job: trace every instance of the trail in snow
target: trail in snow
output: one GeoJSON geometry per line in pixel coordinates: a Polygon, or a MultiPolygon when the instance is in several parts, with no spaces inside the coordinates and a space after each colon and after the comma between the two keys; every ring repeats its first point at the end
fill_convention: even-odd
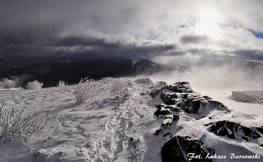
{"type": "Polygon", "coordinates": [[[147,148],[143,135],[145,130],[145,119],[142,119],[148,114],[153,115],[149,113],[152,111],[147,104],[148,100],[138,94],[144,90],[142,89],[137,89],[141,87],[132,87],[134,88],[127,89],[120,94],[122,98],[123,102],[118,107],[118,113],[107,122],[105,126],[105,131],[103,139],[100,141],[95,159],[99,161],[114,161],[118,162],[129,161],[137,162],[143,161],[147,148]]]}

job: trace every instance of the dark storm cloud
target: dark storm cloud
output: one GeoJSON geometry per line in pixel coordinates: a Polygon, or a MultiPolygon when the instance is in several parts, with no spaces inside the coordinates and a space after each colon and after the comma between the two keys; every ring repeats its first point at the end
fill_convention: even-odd
{"type": "MultiPolygon", "coordinates": [[[[33,55],[37,56],[48,52],[43,50],[46,46],[48,44],[56,42],[55,39],[58,39],[58,36],[63,30],[74,18],[77,12],[72,12],[72,10],[77,10],[81,4],[77,3],[74,6],[73,3],[69,1],[41,1],[37,0],[17,1],[13,1],[1,0],[0,11],[0,44],[1,48],[0,52],[0,56],[14,56],[23,54],[28,55],[33,55]]],[[[82,4],[84,2],[78,1],[82,4]]]]}
{"type": "Polygon", "coordinates": [[[120,35],[124,29],[125,33],[131,31],[127,25],[129,24],[132,18],[133,12],[137,10],[133,2],[129,2],[116,5],[116,0],[112,3],[105,1],[95,2],[97,1],[83,1],[79,0],[73,1],[41,1],[37,0],[17,1],[5,1],[1,0],[1,17],[0,46],[1,44],[0,56],[7,56],[26,55],[35,56],[68,54],[83,54],[92,55],[100,53],[114,56],[119,55],[135,55],[144,57],[155,54],[174,49],[174,45],[169,45],[157,43],[146,43],[143,41],[139,45],[132,36],[132,40],[123,39],[120,35]],[[114,36],[108,37],[109,33],[114,36]],[[90,33],[85,33],[88,29],[90,33]]]}
{"type": "Polygon", "coordinates": [[[263,51],[255,50],[239,50],[232,52],[238,55],[236,56],[240,56],[242,58],[248,59],[259,60],[263,60],[263,51]]]}
{"type": "Polygon", "coordinates": [[[45,6],[46,2],[42,1],[1,1],[0,18],[1,23],[0,26],[0,44],[1,48],[0,52],[0,56],[6,56],[29,55],[37,55],[45,52],[42,50],[46,43],[55,36],[63,25],[61,20],[51,15],[52,11],[48,10],[49,7],[45,6]]]}
{"type": "Polygon", "coordinates": [[[110,42],[103,38],[85,37],[75,37],[71,36],[65,38],[55,39],[47,45],[46,49],[51,53],[55,55],[68,54],[72,55],[73,54],[78,55],[80,54],[88,56],[86,57],[96,58],[117,57],[121,56],[131,58],[139,58],[137,57],[143,58],[152,57],[175,49],[177,47],[174,45],[164,44],[154,45],[148,44],[143,46],[139,46],[134,43],[124,44],[119,40],[114,42],[110,42]]]}
{"type": "Polygon", "coordinates": [[[187,57],[186,53],[191,53],[191,55],[212,55],[222,57],[217,53],[222,53],[226,55],[233,53],[237,56],[245,56],[250,53],[254,58],[261,58],[256,56],[261,55],[263,40],[256,37],[255,33],[262,33],[262,11],[263,1],[247,1],[241,0],[221,1],[199,0],[201,1],[184,0],[186,1],[176,0],[172,1],[166,0],[161,1],[157,0],[146,1],[118,0],[99,0],[95,1],[89,0],[22,0],[0,0],[0,56],[29,55],[33,56],[73,54],[80,54],[93,55],[101,53],[103,55],[114,56],[118,55],[138,57],[148,57],[160,55],[173,56],[184,55],[187,57]],[[260,53],[254,56],[253,52],[244,52],[243,49],[247,49],[247,51],[257,51],[260,53]],[[210,15],[218,15],[216,22],[210,15]],[[253,35],[250,31],[254,31],[253,35]]]}
{"type": "Polygon", "coordinates": [[[220,50],[206,49],[202,49],[192,48],[194,49],[190,49],[186,51],[186,53],[190,53],[192,56],[196,56],[199,57],[199,61],[202,63],[203,62],[210,62],[215,60],[215,59],[219,60],[217,59],[231,59],[233,58],[228,51],[220,50]]]}
{"type": "Polygon", "coordinates": [[[0,56],[15,56],[23,54],[24,55],[37,55],[42,53],[43,55],[44,51],[41,50],[45,47],[47,43],[50,43],[53,38],[54,31],[48,32],[44,31],[49,27],[38,27],[34,26],[34,28],[24,28],[24,27],[13,29],[5,28],[1,28],[0,37],[0,45],[1,47],[0,52],[0,56]]]}
{"type": "Polygon", "coordinates": [[[102,38],[96,38],[88,37],[90,38],[78,37],[71,36],[69,37],[56,39],[56,40],[49,45],[54,46],[99,46],[107,48],[117,48],[122,45],[121,44],[120,41],[116,42],[107,42],[107,40],[102,38]]]}
{"type": "Polygon", "coordinates": [[[174,45],[152,45],[148,46],[141,46],[137,47],[131,46],[127,46],[123,49],[134,56],[137,56],[135,55],[139,54],[139,56],[148,57],[152,57],[160,55],[164,55],[162,54],[170,51],[172,51],[177,47],[174,45]]]}
{"type": "Polygon", "coordinates": [[[209,40],[207,36],[195,36],[189,35],[185,35],[180,38],[180,42],[184,44],[198,44],[203,42],[207,42],[209,40]]]}

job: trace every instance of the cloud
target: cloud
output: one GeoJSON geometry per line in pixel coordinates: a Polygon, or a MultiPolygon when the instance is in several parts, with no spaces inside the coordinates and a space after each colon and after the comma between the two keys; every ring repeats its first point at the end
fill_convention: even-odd
{"type": "Polygon", "coordinates": [[[130,0],[124,1],[118,0],[106,1],[108,0],[88,1],[82,0],[72,1],[68,0],[62,1],[42,1],[38,0],[12,1],[0,0],[1,5],[0,8],[0,43],[1,47],[0,52],[0,56],[29,55],[43,55],[80,54],[93,55],[101,53],[113,57],[118,56],[145,57],[166,56],[183,56],[188,57],[191,55],[210,56],[207,58],[220,57],[227,55],[236,56],[254,55],[251,51],[258,51],[254,58],[261,58],[263,48],[262,46],[263,40],[260,36],[263,32],[263,13],[262,15],[263,2],[259,0],[246,1],[242,0],[220,1],[202,0],[196,1],[188,0],[182,1],[176,0],[172,1],[168,0],[161,1],[155,0],[136,1],[130,0]]]}
{"type": "Polygon", "coordinates": [[[133,43],[123,43],[122,40],[108,41],[107,38],[103,38],[85,37],[84,36],[80,37],[76,37],[70,36],[72,37],[67,37],[58,39],[54,39],[54,42],[48,44],[45,50],[52,54],[59,55],[63,54],[64,55],[76,55],[80,56],[81,55],[86,57],[95,58],[103,58],[116,57],[137,58],[148,58],[153,57],[157,55],[161,55],[164,52],[173,50],[177,47],[172,44],[155,44],[146,42],[143,46],[133,43]]]}
{"type": "Polygon", "coordinates": [[[76,37],[70,36],[70,37],[55,39],[54,42],[50,43],[51,46],[84,46],[102,46],[106,48],[118,48],[118,47],[120,44],[120,42],[107,42],[106,39],[95,38],[89,37],[90,38],[80,37],[76,37]]]}
{"type": "Polygon", "coordinates": [[[182,36],[180,39],[180,42],[184,44],[198,44],[203,42],[207,42],[208,40],[207,36],[198,36],[184,35],[186,36],[182,36]]]}
{"type": "Polygon", "coordinates": [[[238,50],[234,52],[232,53],[234,53],[241,57],[242,58],[248,59],[251,60],[263,60],[263,51],[253,50],[238,50]]]}

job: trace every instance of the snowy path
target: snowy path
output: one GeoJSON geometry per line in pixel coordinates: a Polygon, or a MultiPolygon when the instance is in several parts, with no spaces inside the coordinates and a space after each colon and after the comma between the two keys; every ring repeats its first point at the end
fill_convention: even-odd
{"type": "Polygon", "coordinates": [[[105,132],[102,141],[100,141],[95,159],[99,161],[114,161],[118,162],[129,161],[138,162],[142,161],[146,152],[147,148],[144,139],[143,135],[145,130],[145,119],[143,119],[145,115],[150,114],[148,105],[146,105],[147,100],[143,97],[137,94],[141,91],[134,88],[127,91],[127,90],[123,92],[123,103],[120,104],[118,108],[118,113],[107,122],[105,126],[105,132]]]}

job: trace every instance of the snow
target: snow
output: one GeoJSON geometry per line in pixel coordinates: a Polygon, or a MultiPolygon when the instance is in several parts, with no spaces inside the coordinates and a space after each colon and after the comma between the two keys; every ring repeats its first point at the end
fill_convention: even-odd
{"type": "Polygon", "coordinates": [[[231,113],[236,114],[245,114],[248,116],[258,116],[260,119],[260,116],[263,116],[263,105],[250,103],[238,102],[231,100],[231,97],[232,91],[228,90],[221,90],[223,91],[217,90],[210,90],[212,91],[206,90],[196,90],[200,93],[204,95],[207,95],[218,101],[219,101],[225,104],[230,110],[235,110],[231,113]]]}
{"type": "Polygon", "coordinates": [[[246,126],[262,126],[263,120],[263,107],[262,105],[237,102],[229,99],[232,91],[226,90],[210,90],[194,89],[201,94],[209,96],[223,103],[232,111],[228,115],[219,111],[212,111],[207,116],[198,120],[195,117],[180,111],[180,119],[167,128],[162,130],[158,136],[153,134],[162,126],[163,118],[156,118],[153,114],[157,110],[155,105],[163,103],[158,97],[152,99],[149,94],[152,84],[149,80],[144,80],[137,81],[133,78],[109,78],[97,81],[98,87],[95,95],[95,99],[81,104],[77,104],[74,98],[74,92],[77,85],[30,90],[22,89],[0,90],[0,102],[5,104],[5,109],[9,109],[13,108],[20,110],[26,106],[24,116],[34,113],[45,112],[46,116],[45,124],[43,129],[35,133],[26,143],[19,137],[7,143],[0,142],[0,161],[10,161],[19,162],[24,161],[31,162],[50,161],[115,161],[119,162],[132,161],[161,162],[161,151],[163,144],[170,139],[170,135],[165,136],[168,132],[172,135],[190,136],[194,139],[204,139],[205,143],[205,147],[213,147],[218,155],[229,155],[230,153],[241,154],[259,154],[263,156],[263,147],[258,146],[258,143],[263,144],[263,139],[259,137],[258,141],[247,142],[231,140],[225,137],[218,136],[208,131],[204,125],[212,121],[221,120],[225,119],[231,121],[239,122],[246,126]],[[112,85],[116,84],[116,80],[120,80],[125,83],[125,87],[112,91],[112,85]],[[214,117],[210,120],[208,117],[214,117]]]}

